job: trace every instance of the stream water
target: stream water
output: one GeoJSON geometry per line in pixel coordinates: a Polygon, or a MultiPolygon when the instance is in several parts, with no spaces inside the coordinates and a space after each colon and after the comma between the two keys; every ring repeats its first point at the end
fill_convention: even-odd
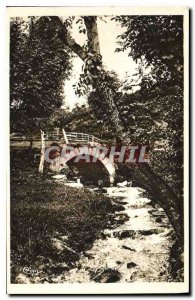
{"type": "Polygon", "coordinates": [[[124,210],[115,213],[115,217],[118,222],[118,227],[110,225],[110,229],[105,229],[101,239],[96,240],[91,249],[83,254],[77,264],[77,267],[72,269],[65,274],[65,281],[75,283],[84,283],[94,281],[99,277],[101,282],[109,282],[109,276],[103,276],[101,279],[101,274],[104,274],[104,270],[112,270],[117,271],[118,277],[110,280],[120,282],[147,281],[172,281],[170,270],[170,248],[173,242],[172,237],[172,228],[163,210],[157,206],[152,206],[151,201],[143,196],[143,190],[136,187],[109,187],[107,191],[108,196],[124,207],[124,210]]]}

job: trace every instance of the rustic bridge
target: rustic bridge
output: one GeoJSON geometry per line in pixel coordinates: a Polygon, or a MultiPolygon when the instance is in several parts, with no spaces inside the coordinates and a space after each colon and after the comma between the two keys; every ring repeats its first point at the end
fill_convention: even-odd
{"type": "MultiPolygon", "coordinates": [[[[48,146],[47,142],[52,140],[52,144],[56,143],[59,145],[70,145],[76,147],[79,151],[82,146],[87,145],[89,150],[97,146],[101,146],[102,140],[98,138],[93,135],[83,133],[73,132],[66,132],[63,128],[61,132],[58,128],[55,132],[41,132],[41,158],[39,167],[39,171],[43,173],[44,159],[45,159],[44,155],[46,150],[48,146]]],[[[78,154],[75,154],[75,156],[71,156],[65,163],[78,171],[77,172],[85,177],[90,179],[96,181],[107,174],[108,179],[110,184],[114,183],[115,171],[115,167],[113,162],[106,157],[102,159],[97,158],[96,163],[92,162],[93,155],[89,155],[89,162],[79,162],[75,163],[75,159],[78,154]]],[[[58,162],[62,165],[64,164],[63,159],[58,162]]]]}
{"type": "MultiPolygon", "coordinates": [[[[94,147],[104,145],[106,142],[92,135],[84,133],[72,132],[67,132],[63,129],[56,128],[56,130],[51,132],[45,132],[41,131],[41,137],[39,136],[24,137],[20,135],[11,136],[10,141],[10,148],[14,148],[18,149],[25,148],[34,148],[41,149],[41,156],[39,168],[39,172],[43,172],[44,165],[45,161],[45,151],[52,145],[56,145],[61,146],[68,145],[78,149],[79,151],[82,146],[87,145],[88,149],[92,151],[94,147]]],[[[110,161],[106,156],[102,159],[97,159],[96,163],[91,163],[92,158],[93,160],[93,155],[90,155],[90,162],[84,162],[74,163],[75,158],[79,154],[75,154],[75,156],[70,158],[66,163],[67,165],[71,166],[84,176],[86,176],[90,179],[94,179],[95,182],[102,177],[105,177],[105,172],[111,185],[114,181],[115,175],[115,166],[113,161],[110,161]]],[[[63,168],[63,160],[59,163],[63,168]]],[[[155,151],[163,150],[156,148],[155,151]]]]}

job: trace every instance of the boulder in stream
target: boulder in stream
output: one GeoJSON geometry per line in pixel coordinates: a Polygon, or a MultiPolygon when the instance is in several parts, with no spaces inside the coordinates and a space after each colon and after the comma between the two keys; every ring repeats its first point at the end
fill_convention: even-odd
{"type": "Polygon", "coordinates": [[[138,230],[138,234],[146,236],[154,234],[158,234],[164,231],[162,228],[153,228],[155,229],[142,230],[138,230]]]}
{"type": "Polygon", "coordinates": [[[133,262],[129,262],[128,264],[127,262],[127,267],[128,269],[133,268],[137,266],[138,265],[133,262]]]}
{"type": "Polygon", "coordinates": [[[162,222],[162,218],[161,217],[158,217],[154,220],[158,223],[161,223],[162,222]]]}
{"type": "Polygon", "coordinates": [[[31,283],[30,280],[25,274],[19,273],[16,278],[15,281],[16,284],[27,284],[31,283]]]}
{"type": "Polygon", "coordinates": [[[112,200],[111,199],[111,203],[114,211],[124,211],[125,209],[125,207],[124,206],[117,203],[112,200]]]}
{"type": "Polygon", "coordinates": [[[130,247],[123,245],[122,248],[127,250],[135,252],[136,250],[130,247]]]}
{"type": "Polygon", "coordinates": [[[119,224],[123,224],[129,220],[129,216],[128,215],[123,213],[124,214],[118,214],[115,218],[116,222],[119,224]]]}
{"type": "Polygon", "coordinates": [[[113,234],[113,236],[120,239],[129,238],[133,237],[136,233],[136,231],[134,230],[125,230],[121,231],[115,231],[113,234]]]}
{"type": "Polygon", "coordinates": [[[92,277],[91,279],[96,282],[103,283],[111,283],[119,281],[121,279],[121,275],[119,271],[114,269],[108,268],[106,269],[97,271],[97,275],[93,276],[92,277]]]}
{"type": "Polygon", "coordinates": [[[65,263],[60,263],[52,265],[50,268],[51,272],[54,274],[60,274],[64,272],[69,270],[70,269],[66,263],[64,262],[65,263]]]}

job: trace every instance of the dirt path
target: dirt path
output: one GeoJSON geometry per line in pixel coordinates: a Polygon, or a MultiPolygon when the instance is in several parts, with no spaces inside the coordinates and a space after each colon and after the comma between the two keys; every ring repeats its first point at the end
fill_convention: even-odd
{"type": "Polygon", "coordinates": [[[169,257],[170,259],[169,249],[172,244],[172,240],[171,235],[172,231],[171,226],[164,212],[161,208],[152,206],[150,200],[142,196],[143,192],[141,189],[133,187],[126,187],[122,188],[116,187],[112,187],[107,190],[108,195],[116,200],[119,205],[121,205],[124,210],[116,213],[116,220],[119,222],[117,227],[110,224],[110,228],[105,230],[102,234],[102,239],[96,240],[91,249],[83,254],[77,264],[77,268],[72,269],[64,274],[66,282],[81,282],[83,283],[91,281],[106,282],[160,281],[171,281],[171,276],[169,272],[169,257]]]}

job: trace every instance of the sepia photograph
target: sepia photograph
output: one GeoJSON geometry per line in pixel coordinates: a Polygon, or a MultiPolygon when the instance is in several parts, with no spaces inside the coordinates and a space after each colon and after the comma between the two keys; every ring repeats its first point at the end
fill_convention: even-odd
{"type": "Polygon", "coordinates": [[[9,63],[9,166],[7,210],[7,290],[9,294],[140,294],[189,293],[189,163],[189,116],[188,75],[189,69],[188,44],[189,28],[188,19],[189,9],[182,7],[7,7],[7,48],[9,63]]]}

